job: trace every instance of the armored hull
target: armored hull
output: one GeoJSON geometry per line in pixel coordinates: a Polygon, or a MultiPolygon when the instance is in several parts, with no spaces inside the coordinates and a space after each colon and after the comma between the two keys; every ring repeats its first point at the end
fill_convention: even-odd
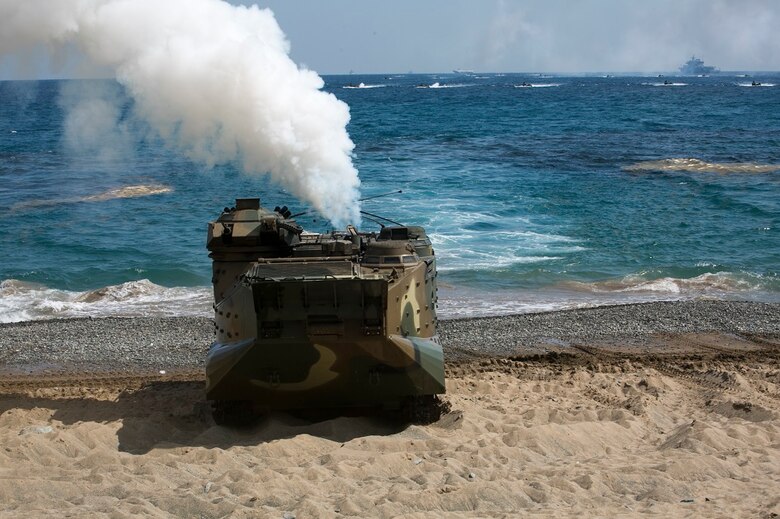
{"type": "Polygon", "coordinates": [[[291,218],[287,208],[263,209],[257,199],[238,199],[235,208],[226,208],[217,220],[209,224],[207,248],[213,261],[213,275],[216,339],[206,356],[207,398],[218,403],[241,402],[265,409],[290,409],[355,406],[397,406],[410,399],[444,393],[444,360],[436,332],[436,262],[430,241],[421,227],[385,227],[378,233],[358,232],[355,228],[323,234],[307,233],[291,218]]]}

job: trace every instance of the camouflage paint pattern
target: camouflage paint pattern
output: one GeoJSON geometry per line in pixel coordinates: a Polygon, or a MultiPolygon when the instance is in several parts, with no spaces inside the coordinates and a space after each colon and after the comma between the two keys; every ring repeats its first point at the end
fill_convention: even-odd
{"type": "Polygon", "coordinates": [[[213,262],[216,339],[207,356],[207,398],[218,401],[249,400],[268,408],[299,408],[393,404],[411,396],[442,394],[445,390],[443,353],[436,334],[436,262],[431,244],[421,227],[386,228],[378,235],[349,230],[327,234],[307,234],[282,213],[263,210],[257,200],[237,200],[236,209],[224,211],[218,220],[209,224],[208,246],[213,262]]]}

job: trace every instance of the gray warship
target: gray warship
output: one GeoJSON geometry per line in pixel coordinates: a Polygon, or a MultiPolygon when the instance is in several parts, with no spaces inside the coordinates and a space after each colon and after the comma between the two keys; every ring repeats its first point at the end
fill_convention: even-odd
{"type": "Polygon", "coordinates": [[[688,61],[678,68],[681,74],[688,75],[707,75],[720,72],[713,66],[706,66],[702,60],[693,56],[688,61]]]}

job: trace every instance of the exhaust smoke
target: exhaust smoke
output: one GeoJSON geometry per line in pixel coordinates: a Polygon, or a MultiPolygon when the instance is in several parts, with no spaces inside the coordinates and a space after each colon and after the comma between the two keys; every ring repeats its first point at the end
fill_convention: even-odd
{"type": "Polygon", "coordinates": [[[4,20],[0,39],[0,54],[21,53],[44,44],[55,55],[75,48],[97,67],[109,67],[134,100],[137,113],[170,145],[194,160],[210,166],[234,161],[248,174],[265,174],[338,225],[359,221],[359,178],[350,158],[354,146],[345,128],[350,118],[348,106],[331,94],[322,91],[323,80],[312,70],[298,67],[289,57],[289,45],[271,10],[231,5],[219,0],[27,0],[0,0],[0,19],[4,20]]]}

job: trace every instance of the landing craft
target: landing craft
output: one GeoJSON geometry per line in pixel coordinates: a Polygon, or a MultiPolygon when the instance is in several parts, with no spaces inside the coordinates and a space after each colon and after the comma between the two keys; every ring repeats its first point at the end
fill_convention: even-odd
{"type": "MultiPolygon", "coordinates": [[[[443,355],[436,331],[436,260],[431,243],[422,226],[383,226],[379,232],[360,232],[351,225],[342,231],[319,234],[304,231],[286,206],[270,211],[260,206],[259,198],[237,199],[235,207],[225,209],[216,221],[209,223],[207,247],[212,258],[216,339],[206,356],[207,398],[213,402],[213,416],[218,423],[234,421],[237,415],[275,409],[378,407],[404,410],[412,420],[429,421],[437,419],[441,409],[436,395],[445,392],[443,355]]],[[[370,213],[366,213],[371,221],[387,220],[370,213]]]]}

